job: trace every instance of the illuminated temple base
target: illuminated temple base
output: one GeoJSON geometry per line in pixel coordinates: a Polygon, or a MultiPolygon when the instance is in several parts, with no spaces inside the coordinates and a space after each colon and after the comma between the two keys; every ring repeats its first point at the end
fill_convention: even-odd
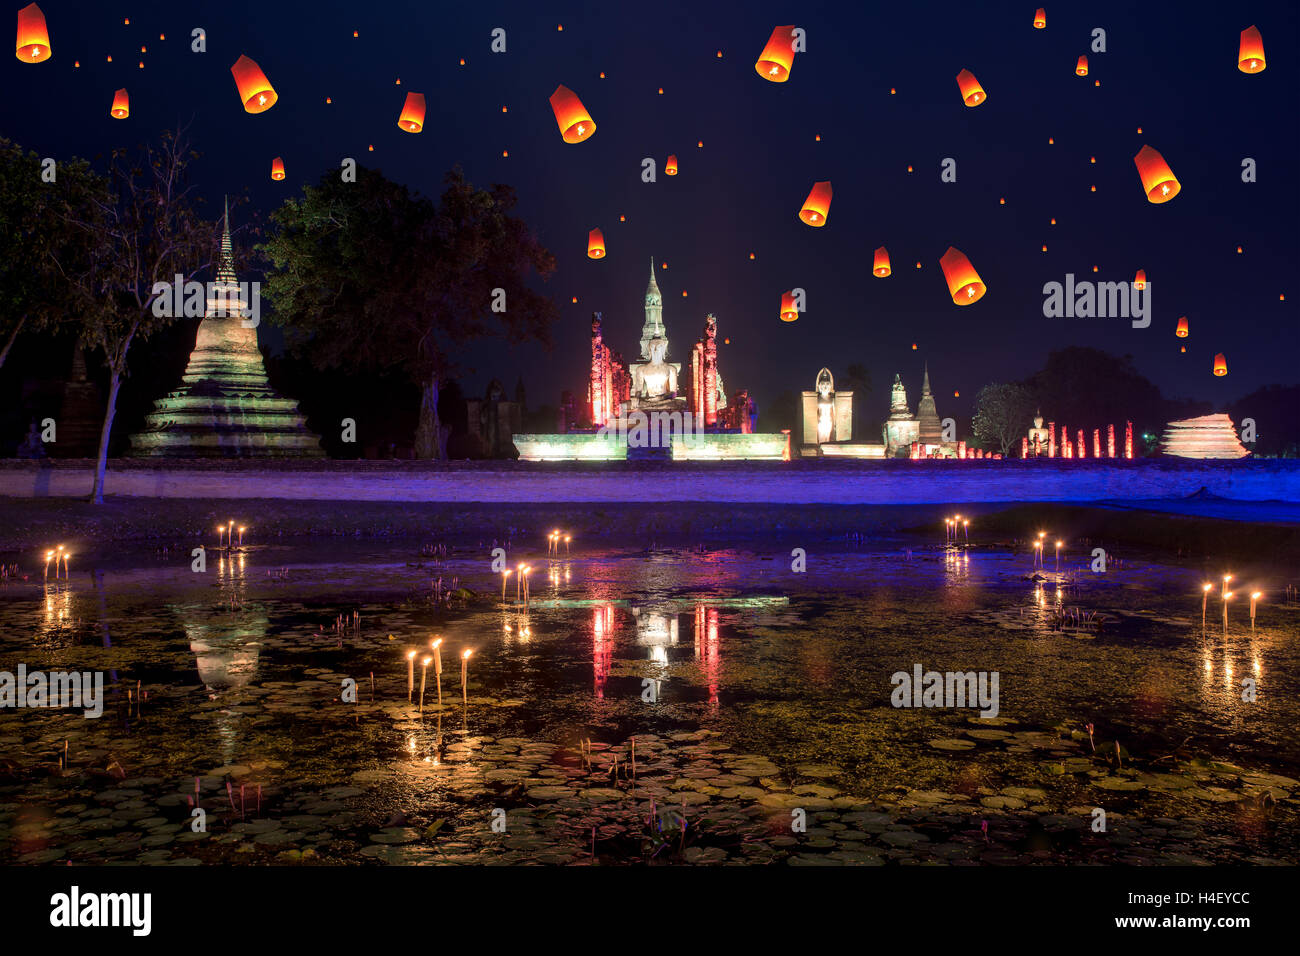
{"type": "MultiPolygon", "coordinates": [[[[783,433],[706,433],[688,435],[674,434],[671,442],[672,458],[676,461],[766,460],[782,460],[785,453],[787,436],[783,433]]],[[[521,461],[620,461],[628,459],[627,438],[616,433],[606,434],[524,434],[512,436],[521,461]]]]}
{"type": "Polygon", "coordinates": [[[862,458],[869,459],[882,459],[886,457],[886,446],[881,443],[823,443],[819,448],[821,455],[828,457],[862,458]]]}
{"type": "Polygon", "coordinates": [[[1230,416],[1222,413],[1168,423],[1161,441],[1162,454],[1177,457],[1199,459],[1233,459],[1245,457],[1251,453],[1240,442],[1230,416]]]}

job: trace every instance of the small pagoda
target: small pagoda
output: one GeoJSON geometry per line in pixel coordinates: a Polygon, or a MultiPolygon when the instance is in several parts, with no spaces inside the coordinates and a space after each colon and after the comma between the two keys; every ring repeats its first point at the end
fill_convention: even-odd
{"type": "Polygon", "coordinates": [[[154,410],[146,418],[146,429],[130,437],[133,456],[184,458],[240,457],[322,457],[320,438],[308,429],[296,401],[279,396],[270,385],[258,344],[255,324],[245,322],[246,302],[235,272],[227,206],[224,216],[219,265],[215,281],[209,286],[204,317],[200,323],[181,387],[156,401],[154,410]]]}

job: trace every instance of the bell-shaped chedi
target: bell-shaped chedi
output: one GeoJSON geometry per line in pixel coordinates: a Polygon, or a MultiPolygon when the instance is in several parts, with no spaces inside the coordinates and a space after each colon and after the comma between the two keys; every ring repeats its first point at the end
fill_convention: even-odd
{"type": "Polygon", "coordinates": [[[1168,423],[1161,441],[1161,454],[1178,457],[1201,459],[1233,459],[1245,457],[1251,453],[1240,441],[1230,416],[1222,412],[1168,423]]]}
{"type": "Polygon", "coordinates": [[[157,400],[142,432],[131,436],[132,455],[175,458],[323,456],[318,436],[309,431],[295,401],[279,396],[270,386],[258,345],[256,326],[244,317],[245,295],[235,275],[227,209],[216,280],[209,286],[207,304],[180,388],[157,400]]]}

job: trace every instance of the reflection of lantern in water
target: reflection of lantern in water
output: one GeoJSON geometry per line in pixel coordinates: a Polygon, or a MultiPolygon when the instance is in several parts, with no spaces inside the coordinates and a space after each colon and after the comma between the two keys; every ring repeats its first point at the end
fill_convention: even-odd
{"type": "Polygon", "coordinates": [[[668,156],[665,166],[665,175],[675,176],[678,170],[677,159],[675,153],[668,156]]]}
{"type": "Polygon", "coordinates": [[[1185,316],[1178,319],[1175,336],[1182,338],[1188,337],[1189,331],[1188,318],[1185,316]]]}
{"type": "Polygon", "coordinates": [[[285,172],[284,163],[281,157],[275,157],[272,162],[271,169],[271,178],[277,181],[285,179],[285,172]]]}
{"type": "Polygon", "coordinates": [[[410,133],[421,133],[424,124],[426,109],[425,98],[423,94],[408,91],[398,121],[399,127],[410,133]]]}
{"type": "Polygon", "coordinates": [[[255,61],[242,54],[230,70],[235,80],[240,98],[246,112],[254,114],[263,112],[271,108],[277,100],[278,96],[266,76],[255,61]]]}
{"type": "Polygon", "coordinates": [[[589,231],[588,253],[589,258],[596,259],[604,257],[606,252],[605,244],[602,231],[597,227],[589,231]]]}
{"type": "Polygon", "coordinates": [[[594,132],[596,125],[585,107],[575,93],[563,85],[559,85],[549,99],[558,126],[565,143],[577,143],[588,139],[594,132]]]}
{"type": "Polygon", "coordinates": [[[1144,270],[1138,269],[1135,276],[1134,284],[1134,288],[1140,291],[1145,289],[1146,285],[1146,275],[1144,270]]]}
{"type": "Polygon", "coordinates": [[[795,304],[794,296],[792,291],[788,291],[782,294],[780,313],[780,317],[783,322],[793,322],[797,320],[798,316],[798,311],[795,304]]]}
{"type": "Polygon", "coordinates": [[[17,12],[16,57],[26,63],[37,63],[49,59],[52,53],[46,22],[42,11],[34,2],[17,12]]]}
{"type": "Polygon", "coordinates": [[[1179,193],[1181,186],[1161,154],[1145,144],[1134,159],[1145,192],[1149,201],[1157,204],[1165,202],[1173,198],[1179,193]]]}
{"type": "Polygon", "coordinates": [[[969,70],[963,69],[956,78],[963,101],[969,107],[976,107],[985,101],[987,95],[976,78],[969,70]]]}
{"type": "Polygon", "coordinates": [[[891,273],[890,259],[886,248],[882,246],[876,249],[874,255],[873,270],[873,274],[878,277],[888,277],[891,273]]]}
{"type": "Polygon", "coordinates": [[[772,82],[784,82],[788,79],[793,60],[794,52],[793,35],[794,25],[776,27],[755,65],[756,72],[764,78],[772,82]]]}
{"type": "Polygon", "coordinates": [[[1261,33],[1253,24],[1241,32],[1240,38],[1238,67],[1240,71],[1250,74],[1261,72],[1266,67],[1261,33]]]}
{"type": "Polygon", "coordinates": [[[126,88],[116,90],[110,111],[110,115],[114,118],[121,119],[126,119],[129,115],[129,95],[126,88]]]}
{"type": "Polygon", "coordinates": [[[1088,61],[1086,55],[1080,55],[1077,61],[1075,71],[1076,75],[1081,76],[1088,76],[1088,61]]]}
{"type": "Polygon", "coordinates": [[[1224,353],[1217,353],[1214,360],[1213,374],[1220,377],[1228,375],[1226,359],[1224,353]]]}
{"type": "Polygon", "coordinates": [[[800,211],[799,218],[806,224],[816,227],[824,226],[832,198],[832,187],[829,181],[815,183],[800,211]]]}
{"type": "Polygon", "coordinates": [[[960,305],[969,305],[981,299],[987,290],[985,285],[968,258],[951,245],[940,260],[940,264],[949,288],[954,303],[960,305]]]}

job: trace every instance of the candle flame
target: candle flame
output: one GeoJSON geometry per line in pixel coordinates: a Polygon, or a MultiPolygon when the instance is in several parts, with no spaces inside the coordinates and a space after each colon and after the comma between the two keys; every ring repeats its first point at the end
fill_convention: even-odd
{"type": "Polygon", "coordinates": [[[462,657],[467,660],[473,653],[473,649],[468,649],[463,652],[462,657]]]}
{"type": "Polygon", "coordinates": [[[431,643],[431,647],[436,650],[440,646],[442,642],[442,638],[438,638],[431,643]]]}

